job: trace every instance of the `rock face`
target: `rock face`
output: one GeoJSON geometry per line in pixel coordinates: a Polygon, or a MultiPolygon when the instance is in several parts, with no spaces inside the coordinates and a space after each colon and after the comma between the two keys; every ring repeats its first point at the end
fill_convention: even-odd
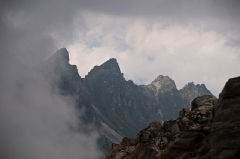
{"type": "MultiPolygon", "coordinates": [[[[181,97],[180,91],[177,90],[175,83],[172,79],[167,76],[159,75],[152,83],[146,86],[143,86],[149,93],[151,96],[155,96],[155,100],[165,106],[169,106],[171,107],[167,107],[168,110],[163,113],[162,112],[162,116],[172,116],[176,117],[178,116],[178,112],[184,107],[190,107],[190,103],[185,99],[181,97]],[[168,113],[171,112],[171,114],[168,113]]],[[[167,119],[173,119],[172,117],[170,118],[164,118],[166,119],[162,121],[164,121],[167,119]]],[[[192,101],[194,99],[193,97],[192,101]]]]}
{"type": "Polygon", "coordinates": [[[117,155],[121,152],[122,158],[137,159],[146,159],[150,157],[153,158],[179,158],[175,156],[183,157],[183,155],[189,158],[193,151],[200,146],[199,143],[203,140],[205,131],[203,128],[203,124],[207,122],[207,118],[210,116],[212,108],[216,103],[217,99],[215,97],[206,95],[207,96],[202,96],[195,99],[192,104],[193,106],[191,111],[187,108],[182,109],[179,114],[179,117],[175,120],[171,120],[167,121],[162,124],[159,122],[155,122],[151,123],[148,127],[144,129],[139,132],[137,137],[133,139],[124,138],[119,145],[114,144],[112,150],[106,159],[115,159],[117,155]],[[129,153],[128,148],[130,148],[133,150],[129,153]],[[134,140],[136,142],[130,142],[134,140]]]}
{"type": "Polygon", "coordinates": [[[182,98],[187,100],[190,104],[191,103],[193,99],[199,96],[206,95],[212,95],[213,97],[213,94],[208,90],[204,84],[199,84],[195,85],[193,82],[189,82],[191,83],[186,84],[183,88],[179,90],[179,92],[182,98]]]}
{"type": "Polygon", "coordinates": [[[131,80],[127,81],[124,78],[116,59],[110,59],[101,65],[93,68],[85,78],[81,78],[78,73],[77,66],[69,64],[69,57],[68,52],[65,48],[58,50],[51,58],[35,67],[45,75],[47,80],[49,80],[53,83],[53,87],[58,87],[62,94],[73,97],[75,100],[77,107],[84,112],[80,119],[86,123],[95,126],[101,135],[99,143],[103,147],[103,151],[107,152],[110,150],[112,142],[119,143],[123,136],[129,137],[133,137],[143,128],[153,121],[164,121],[176,118],[180,110],[184,107],[189,107],[189,102],[185,99],[183,99],[173,80],[167,76],[159,76],[150,84],[146,86],[139,86],[134,84],[131,80]]]}
{"type": "Polygon", "coordinates": [[[36,66],[35,66],[39,71],[45,75],[46,79],[51,81],[54,85],[59,87],[63,94],[67,94],[74,95],[78,94],[79,92],[80,87],[83,87],[83,82],[81,78],[78,73],[77,67],[74,65],[70,65],[69,62],[69,56],[68,52],[65,48],[61,48],[63,49],[58,50],[55,54],[46,61],[43,62],[36,66]]]}
{"type": "Polygon", "coordinates": [[[159,118],[163,118],[157,112],[160,106],[150,97],[148,95],[144,89],[136,85],[131,81],[126,81],[123,76],[117,63],[116,59],[111,59],[106,62],[100,66],[95,66],[88,74],[85,78],[84,81],[87,87],[89,88],[91,104],[98,116],[98,120],[105,124],[109,127],[117,132],[122,136],[126,135],[128,136],[132,136],[132,134],[136,134],[139,130],[145,126],[150,122],[159,118]]]}
{"type": "Polygon", "coordinates": [[[114,159],[118,158],[125,159],[173,159],[177,158],[186,159],[192,158],[193,159],[207,159],[214,158],[212,159],[227,158],[240,158],[240,120],[239,116],[240,112],[240,76],[229,80],[226,84],[218,100],[214,96],[206,95],[194,99],[191,106],[191,110],[185,108],[180,111],[179,116],[176,120],[167,121],[162,124],[158,122],[153,122],[146,128],[140,131],[137,137],[132,139],[124,138],[120,144],[113,144],[112,150],[104,159],[114,159]]]}
{"type": "Polygon", "coordinates": [[[239,118],[240,112],[240,77],[236,77],[238,78],[233,78],[228,81],[219,97],[218,101],[213,110],[211,121],[207,126],[210,127],[209,134],[203,141],[200,148],[196,152],[196,158],[203,159],[208,158],[212,158],[216,159],[221,158],[240,158],[240,116],[239,118]]]}

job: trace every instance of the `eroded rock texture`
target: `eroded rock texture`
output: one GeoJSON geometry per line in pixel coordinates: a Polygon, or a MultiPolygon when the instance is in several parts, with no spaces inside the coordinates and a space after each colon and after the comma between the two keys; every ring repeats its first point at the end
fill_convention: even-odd
{"type": "Polygon", "coordinates": [[[191,158],[196,159],[207,159],[214,158],[212,159],[229,158],[240,158],[240,82],[240,77],[229,79],[218,99],[209,95],[205,95],[194,99],[191,106],[191,110],[185,108],[180,111],[179,116],[176,120],[171,120],[167,121],[162,124],[159,122],[153,122],[146,128],[140,131],[135,139],[124,138],[120,144],[113,144],[112,150],[104,159],[175,159],[179,158],[183,159],[187,159],[191,158]]]}
{"type": "Polygon", "coordinates": [[[214,107],[211,122],[207,125],[210,127],[209,134],[204,140],[201,144],[201,146],[197,153],[195,158],[200,159],[206,159],[211,158],[215,159],[226,158],[240,158],[240,76],[229,80],[226,84],[222,92],[219,97],[217,105],[214,107]]]}

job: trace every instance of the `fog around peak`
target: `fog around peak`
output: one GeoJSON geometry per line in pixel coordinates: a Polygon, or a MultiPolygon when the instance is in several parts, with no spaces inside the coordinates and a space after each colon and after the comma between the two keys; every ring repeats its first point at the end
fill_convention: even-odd
{"type": "Polygon", "coordinates": [[[9,57],[1,60],[0,93],[0,128],[1,126],[0,139],[1,147],[0,154],[0,158],[4,158],[13,159],[17,158],[22,159],[54,159],[52,158],[64,159],[68,158],[77,159],[81,158],[86,159],[91,159],[98,158],[102,155],[98,148],[96,143],[99,135],[92,129],[88,134],[81,130],[86,127],[80,120],[81,111],[75,107],[75,99],[71,97],[61,95],[58,90],[49,80],[45,80],[44,76],[32,69],[24,65],[15,58],[9,57]]]}
{"type": "Polygon", "coordinates": [[[47,159],[58,158],[94,158],[99,155],[96,145],[97,134],[93,132],[89,135],[72,131],[69,127],[78,128],[81,124],[76,113],[74,99],[60,95],[57,89],[52,89],[51,83],[45,81],[41,75],[34,73],[31,67],[47,59],[58,49],[66,47],[69,52],[70,62],[76,65],[80,74],[83,78],[95,65],[99,65],[111,58],[116,58],[126,79],[130,79],[139,84],[148,84],[160,74],[167,75],[175,80],[177,87],[181,88],[190,81],[197,83],[204,83],[217,97],[227,79],[240,74],[240,40],[239,1],[235,0],[224,1],[208,0],[163,1],[159,0],[141,1],[115,1],[103,0],[99,1],[91,0],[86,1],[82,0],[56,0],[48,1],[8,0],[0,2],[0,81],[0,126],[2,130],[0,134],[1,158],[47,159]]]}

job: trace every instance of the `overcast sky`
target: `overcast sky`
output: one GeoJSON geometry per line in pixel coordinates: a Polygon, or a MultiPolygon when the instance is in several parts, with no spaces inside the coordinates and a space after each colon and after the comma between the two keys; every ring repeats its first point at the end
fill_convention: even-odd
{"type": "Polygon", "coordinates": [[[116,58],[124,75],[127,80],[132,80],[137,84],[149,84],[159,75],[167,75],[173,79],[179,89],[189,82],[200,84],[204,83],[211,92],[218,96],[227,80],[240,75],[240,0],[234,0],[131,0],[66,0],[6,0],[0,2],[0,74],[0,113],[1,139],[1,158],[37,158],[42,159],[63,158],[95,158],[101,154],[96,148],[97,134],[93,132],[89,135],[70,131],[68,126],[79,127],[74,102],[68,102],[73,101],[49,89],[49,84],[38,75],[33,74],[23,65],[32,66],[46,59],[63,46],[67,48],[70,54],[70,63],[78,66],[79,74],[83,77],[96,65],[100,65],[110,58],[116,58]]]}
{"type": "Polygon", "coordinates": [[[239,76],[240,70],[240,1],[236,0],[166,0],[150,0],[146,1],[142,0],[134,0],[130,1],[124,0],[119,1],[105,0],[92,0],[84,1],[75,0],[65,1],[61,0],[43,1],[26,1],[9,1],[1,2],[1,18],[3,37],[1,40],[3,45],[2,50],[15,53],[23,62],[33,65],[47,58],[57,50],[62,47],[66,47],[70,54],[70,62],[78,66],[79,74],[83,77],[88,73],[93,66],[101,64],[110,58],[116,58],[124,75],[127,80],[131,79],[137,84],[149,84],[159,75],[167,75],[173,79],[179,89],[189,82],[193,82],[196,84],[204,83],[217,97],[227,80],[232,77],[239,76]]]}

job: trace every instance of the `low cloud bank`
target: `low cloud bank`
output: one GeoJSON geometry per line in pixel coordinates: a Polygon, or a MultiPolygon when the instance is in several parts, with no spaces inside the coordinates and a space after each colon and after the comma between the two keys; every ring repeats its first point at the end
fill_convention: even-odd
{"type": "Polygon", "coordinates": [[[64,159],[68,158],[75,159],[91,159],[98,158],[102,155],[97,148],[96,141],[98,137],[97,132],[91,132],[87,134],[78,131],[84,126],[79,120],[79,113],[75,107],[74,99],[59,94],[57,89],[56,89],[39,74],[37,74],[31,69],[23,65],[13,58],[4,56],[0,61],[1,70],[0,83],[0,129],[0,144],[1,142],[0,158],[11,159],[60,159],[64,159]]]}

